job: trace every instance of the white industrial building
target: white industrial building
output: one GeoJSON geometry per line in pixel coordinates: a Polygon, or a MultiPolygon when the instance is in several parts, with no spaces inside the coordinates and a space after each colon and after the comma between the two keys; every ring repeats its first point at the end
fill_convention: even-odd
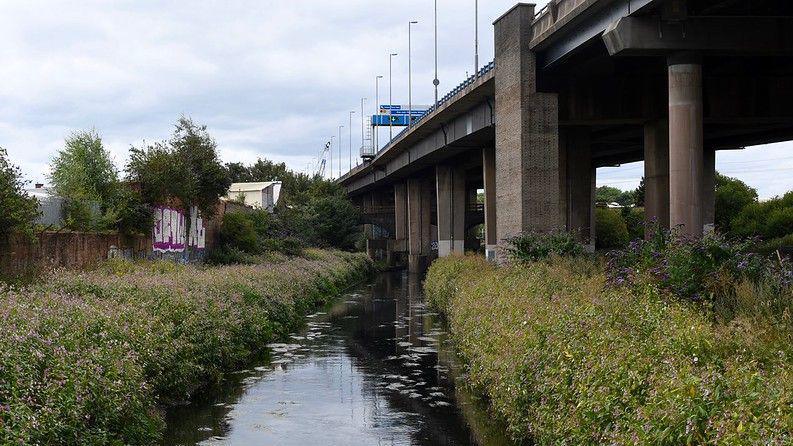
{"type": "Polygon", "coordinates": [[[265,209],[272,213],[279,200],[282,182],[255,182],[253,183],[233,183],[230,187],[226,200],[239,200],[246,205],[254,208],[265,209]]]}

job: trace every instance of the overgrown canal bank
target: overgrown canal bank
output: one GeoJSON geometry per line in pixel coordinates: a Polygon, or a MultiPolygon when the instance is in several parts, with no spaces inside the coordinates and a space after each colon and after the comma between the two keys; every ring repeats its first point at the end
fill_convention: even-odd
{"type": "Polygon", "coordinates": [[[207,399],[170,411],[168,429],[163,444],[172,445],[322,445],[477,445],[500,446],[507,444],[504,433],[456,383],[455,355],[443,325],[425,305],[419,277],[398,273],[383,273],[371,284],[345,295],[308,318],[307,326],[283,343],[271,345],[273,356],[232,375],[220,392],[207,399]]]}
{"type": "Polygon", "coordinates": [[[787,329],[772,326],[758,314],[739,315],[725,323],[715,318],[706,308],[672,298],[650,284],[629,288],[606,287],[602,265],[585,259],[565,259],[537,262],[524,266],[495,267],[475,257],[441,259],[432,264],[426,280],[427,298],[447,316],[453,341],[467,364],[469,384],[478,392],[489,397],[493,411],[506,421],[513,437],[542,444],[791,444],[793,428],[793,354],[787,329]]]}
{"type": "Polygon", "coordinates": [[[0,337],[0,444],[150,444],[160,437],[164,426],[161,408],[189,400],[198,389],[220,380],[224,374],[245,364],[268,343],[277,340],[298,327],[304,315],[371,273],[371,264],[363,255],[308,250],[304,258],[280,259],[262,265],[201,268],[164,263],[141,264],[111,263],[96,271],[82,273],[61,271],[47,277],[44,284],[21,289],[0,289],[0,309],[5,335],[0,337]]]}

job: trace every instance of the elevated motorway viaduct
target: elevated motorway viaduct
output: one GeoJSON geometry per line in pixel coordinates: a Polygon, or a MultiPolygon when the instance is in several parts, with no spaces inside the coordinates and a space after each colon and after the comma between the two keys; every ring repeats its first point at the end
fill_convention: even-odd
{"type": "Polygon", "coordinates": [[[596,168],[644,160],[646,218],[696,237],[713,226],[714,215],[715,152],[793,139],[793,2],[786,0],[554,0],[539,13],[532,4],[518,4],[495,21],[495,62],[457,88],[411,128],[401,133],[372,159],[338,180],[366,215],[371,250],[406,259],[411,271],[422,271],[436,254],[442,256],[472,248],[475,238],[466,236],[467,229],[483,221],[487,256],[494,258],[508,239],[525,231],[575,230],[586,244],[594,239],[594,193],[596,168]],[[484,203],[478,201],[476,191],[484,189],[484,203]]]}

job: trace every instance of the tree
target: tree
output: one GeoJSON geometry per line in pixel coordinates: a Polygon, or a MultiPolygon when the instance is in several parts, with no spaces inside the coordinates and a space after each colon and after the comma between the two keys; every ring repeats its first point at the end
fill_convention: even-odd
{"type": "Polygon", "coordinates": [[[646,188],[645,183],[645,179],[643,176],[639,185],[633,192],[634,205],[638,207],[644,207],[645,203],[645,194],[646,188]]]}
{"type": "Polygon", "coordinates": [[[596,189],[596,201],[603,203],[611,203],[615,202],[623,206],[629,206],[634,204],[634,193],[631,191],[623,191],[617,188],[609,186],[601,186],[596,189]]]}
{"type": "Polygon", "coordinates": [[[738,179],[725,176],[717,172],[716,177],[715,208],[715,224],[717,229],[722,232],[727,233],[733,232],[732,221],[735,217],[739,215],[744,208],[757,201],[758,197],[757,191],[738,179]]]}
{"type": "Polygon", "coordinates": [[[5,149],[0,148],[0,210],[0,235],[6,236],[13,232],[22,232],[32,238],[34,223],[39,214],[38,203],[36,199],[28,195],[24,190],[24,185],[19,168],[11,164],[5,149]]]}
{"type": "Polygon", "coordinates": [[[172,138],[167,142],[156,143],[144,148],[131,148],[130,158],[125,170],[129,180],[139,184],[145,201],[151,204],[161,204],[170,203],[179,205],[187,213],[193,206],[197,207],[203,217],[207,218],[214,215],[219,198],[227,194],[231,182],[227,170],[221,163],[218,156],[216,143],[207,130],[206,126],[199,126],[188,118],[182,116],[177,123],[172,138]]]}
{"type": "Polygon", "coordinates": [[[115,194],[118,183],[118,173],[110,157],[110,153],[104,148],[101,137],[94,131],[83,131],[74,133],[66,138],[64,147],[51,162],[51,170],[50,179],[59,195],[68,198],[94,200],[100,203],[106,203],[115,194]]]}

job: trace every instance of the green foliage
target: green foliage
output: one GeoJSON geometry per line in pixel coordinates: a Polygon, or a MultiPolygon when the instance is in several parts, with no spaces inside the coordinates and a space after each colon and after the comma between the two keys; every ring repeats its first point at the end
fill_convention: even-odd
{"type": "Polygon", "coordinates": [[[788,192],[785,196],[761,202],[753,202],[742,208],[733,219],[731,224],[732,234],[743,237],[752,236],[758,236],[765,240],[769,240],[793,233],[793,192],[788,192]]]}
{"type": "Polygon", "coordinates": [[[715,221],[716,229],[724,233],[731,233],[733,229],[732,219],[736,217],[744,208],[753,203],[756,203],[758,197],[756,189],[750,187],[740,180],[722,175],[717,172],[716,177],[715,208],[715,221]]]}
{"type": "Polygon", "coordinates": [[[510,258],[514,261],[525,263],[545,259],[552,256],[569,257],[580,256],[585,252],[583,246],[578,241],[573,233],[562,231],[557,231],[548,233],[541,233],[533,232],[525,233],[513,238],[508,241],[510,246],[507,250],[510,258]]]}
{"type": "Polygon", "coordinates": [[[625,222],[628,233],[628,239],[632,240],[640,238],[644,238],[645,232],[645,214],[643,208],[622,208],[620,213],[622,218],[625,222]]]}
{"type": "Polygon", "coordinates": [[[609,186],[601,186],[596,189],[596,201],[599,203],[611,203],[615,202],[623,206],[629,206],[634,204],[635,200],[634,195],[634,191],[623,191],[617,188],[609,186]]]}
{"type": "Polygon", "coordinates": [[[604,287],[604,274],[580,274],[562,260],[495,268],[481,259],[450,257],[435,261],[428,272],[425,289],[429,301],[447,317],[453,340],[467,366],[466,381],[476,391],[487,397],[495,414],[506,421],[511,435],[518,441],[541,445],[572,444],[717,444],[742,445],[791,443],[793,416],[789,406],[793,393],[793,365],[790,339],[766,335],[774,326],[747,316],[726,324],[716,323],[699,307],[667,298],[650,285],[629,289],[604,287]]]}
{"type": "Polygon", "coordinates": [[[635,191],[633,191],[634,201],[634,206],[643,208],[645,204],[645,198],[646,190],[645,179],[646,178],[642,177],[639,185],[635,191]]]}
{"type": "Polygon", "coordinates": [[[251,212],[232,212],[224,215],[218,238],[219,247],[211,251],[206,261],[212,264],[244,264],[255,263],[257,256],[269,253],[279,253],[288,256],[299,256],[303,254],[304,243],[299,239],[284,235],[279,229],[279,224],[271,214],[264,210],[256,210],[251,212]]]}
{"type": "Polygon", "coordinates": [[[347,197],[340,193],[334,193],[318,196],[310,201],[308,213],[309,221],[313,234],[313,240],[318,247],[333,247],[345,250],[350,250],[354,248],[356,237],[359,232],[358,226],[359,222],[359,213],[347,197]]]}
{"type": "Polygon", "coordinates": [[[218,238],[218,242],[227,247],[252,254],[256,254],[260,253],[259,239],[254,227],[252,220],[248,214],[241,212],[233,212],[224,215],[218,238]]]}
{"type": "Polygon", "coordinates": [[[12,291],[0,289],[0,314],[7,332],[0,339],[0,445],[157,445],[164,426],[161,407],[186,401],[200,388],[220,381],[225,373],[240,368],[263,350],[265,345],[283,337],[299,327],[305,313],[323,303],[339,290],[365,278],[372,268],[365,256],[336,252],[313,253],[312,260],[300,258],[259,265],[206,268],[163,262],[137,264],[114,262],[94,272],[58,271],[33,286],[12,291]]]}
{"type": "Polygon", "coordinates": [[[65,148],[61,149],[51,163],[51,170],[50,179],[56,191],[60,196],[75,200],[91,200],[101,203],[107,202],[115,195],[118,184],[118,173],[110,157],[110,153],[105,149],[101,137],[94,131],[84,131],[74,133],[65,139],[65,148]]]}
{"type": "Polygon", "coordinates": [[[21,232],[32,238],[34,223],[39,214],[38,203],[36,199],[27,195],[24,189],[24,183],[21,178],[21,173],[18,167],[11,164],[5,149],[0,148],[0,210],[0,243],[2,238],[13,232],[21,232]]]}
{"type": "Polygon", "coordinates": [[[600,208],[595,209],[596,227],[596,248],[600,250],[605,250],[622,248],[628,243],[630,235],[626,224],[619,211],[610,209],[600,208]]]}
{"type": "Polygon", "coordinates": [[[175,198],[185,210],[197,205],[203,217],[208,218],[214,215],[219,198],[226,195],[231,182],[227,171],[218,158],[216,141],[209,135],[206,126],[198,125],[188,118],[182,116],[176,124],[174,133],[170,141],[157,143],[144,148],[132,148],[126,171],[129,179],[140,184],[145,202],[152,204],[164,204],[175,198]]]}

